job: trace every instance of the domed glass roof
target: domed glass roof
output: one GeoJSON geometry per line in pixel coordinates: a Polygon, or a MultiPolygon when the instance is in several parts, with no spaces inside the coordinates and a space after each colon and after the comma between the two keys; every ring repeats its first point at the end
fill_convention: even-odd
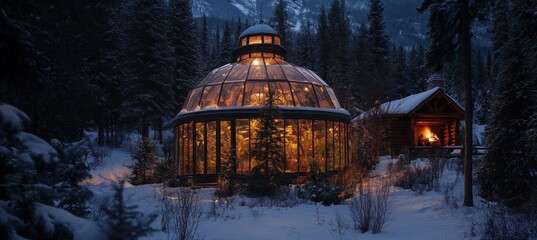
{"type": "Polygon", "coordinates": [[[279,58],[263,58],[251,58],[225,65],[212,71],[191,91],[184,106],[184,110],[191,111],[206,109],[215,109],[228,107],[249,106],[260,106],[265,104],[265,98],[271,91],[276,101],[276,105],[292,107],[306,107],[336,109],[341,108],[333,91],[324,81],[313,72],[307,69],[290,64],[279,58]]]}
{"type": "Polygon", "coordinates": [[[276,105],[290,108],[303,107],[312,109],[341,109],[333,90],[318,76],[310,70],[288,63],[284,59],[286,51],[280,44],[280,37],[276,31],[266,24],[261,23],[253,26],[244,31],[239,38],[241,46],[235,50],[234,57],[237,61],[220,67],[210,72],[189,94],[179,117],[182,113],[203,110],[231,109],[229,108],[262,106],[266,103],[265,99],[272,93],[276,105]]]}

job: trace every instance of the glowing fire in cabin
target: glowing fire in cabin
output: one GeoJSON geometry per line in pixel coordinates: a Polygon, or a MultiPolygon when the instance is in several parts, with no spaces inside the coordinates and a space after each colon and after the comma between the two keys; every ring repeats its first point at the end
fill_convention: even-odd
{"type": "Polygon", "coordinates": [[[422,142],[426,145],[435,145],[440,143],[440,141],[438,137],[435,133],[433,133],[429,127],[423,127],[421,134],[422,138],[422,142]]]}

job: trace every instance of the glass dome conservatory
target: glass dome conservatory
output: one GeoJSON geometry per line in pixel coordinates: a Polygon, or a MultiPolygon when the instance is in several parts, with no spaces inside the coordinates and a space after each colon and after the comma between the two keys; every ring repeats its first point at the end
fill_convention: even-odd
{"type": "Polygon", "coordinates": [[[176,132],[176,144],[179,176],[217,176],[222,166],[234,155],[237,160],[237,174],[246,174],[254,167],[256,162],[252,153],[256,130],[260,128],[259,119],[260,110],[266,102],[267,97],[271,92],[282,118],[277,121],[282,134],[283,144],[282,149],[285,160],[282,172],[289,173],[303,173],[309,170],[308,162],[313,158],[319,161],[322,171],[334,171],[342,169],[348,161],[348,123],[350,119],[349,113],[340,107],[333,90],[318,76],[310,70],[285,62],[286,49],[280,45],[281,37],[268,25],[260,23],[245,30],[239,37],[241,45],[233,54],[236,61],[213,70],[190,92],[181,111],[172,121],[176,132]]]}

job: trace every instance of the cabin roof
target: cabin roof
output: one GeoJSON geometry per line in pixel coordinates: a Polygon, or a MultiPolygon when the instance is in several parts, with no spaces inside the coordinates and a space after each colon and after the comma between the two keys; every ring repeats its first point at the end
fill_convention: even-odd
{"type": "MultiPolygon", "coordinates": [[[[379,105],[379,109],[382,113],[390,115],[411,115],[422,107],[436,97],[442,96],[447,102],[450,105],[458,112],[464,112],[464,108],[457,101],[447,94],[445,93],[443,89],[439,87],[436,87],[429,90],[408,96],[404,98],[398,99],[383,103],[379,105]]],[[[352,121],[355,121],[362,118],[372,110],[370,110],[363,113],[359,116],[352,121]]]]}

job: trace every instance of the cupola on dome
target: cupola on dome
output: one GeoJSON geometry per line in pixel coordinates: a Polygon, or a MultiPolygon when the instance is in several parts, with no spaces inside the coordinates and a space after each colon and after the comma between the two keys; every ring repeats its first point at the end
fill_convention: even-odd
{"type": "Polygon", "coordinates": [[[281,44],[282,40],[280,35],[268,25],[261,23],[247,28],[239,37],[240,46],[235,50],[233,56],[236,61],[212,70],[189,94],[180,113],[173,120],[177,133],[177,158],[180,166],[179,175],[212,176],[219,174],[221,163],[228,161],[230,148],[235,146],[238,164],[237,173],[248,173],[252,168],[250,139],[254,137],[252,134],[258,127],[259,110],[267,103],[266,99],[270,93],[276,101],[272,104],[277,105],[282,116],[280,128],[285,128],[285,152],[286,160],[283,172],[290,173],[308,172],[309,159],[313,157],[322,162],[322,166],[325,171],[340,170],[348,162],[347,131],[350,114],[340,107],[334,91],[313,71],[285,62],[286,50],[281,44]]]}

